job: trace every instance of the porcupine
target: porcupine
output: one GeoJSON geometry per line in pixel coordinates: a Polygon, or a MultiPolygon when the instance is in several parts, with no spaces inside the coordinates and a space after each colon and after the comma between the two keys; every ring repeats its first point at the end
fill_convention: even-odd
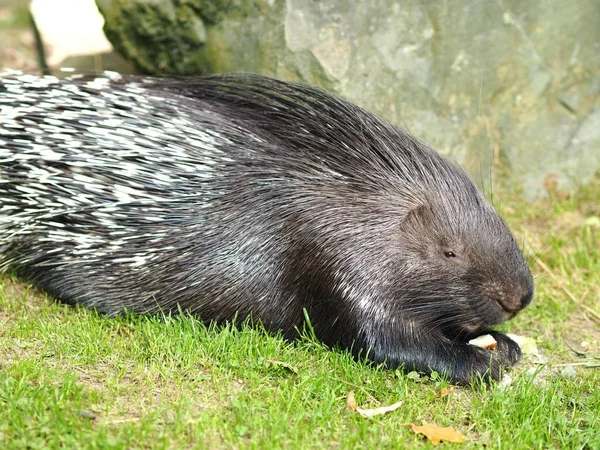
{"type": "Polygon", "coordinates": [[[181,79],[156,79],[112,74],[64,79],[9,73],[0,76],[0,265],[68,304],[82,304],[107,314],[187,311],[206,321],[220,322],[250,317],[292,339],[302,327],[307,313],[316,336],[330,346],[338,345],[386,366],[446,374],[450,380],[467,384],[480,375],[495,379],[521,356],[519,346],[508,337],[488,327],[510,318],[532,301],[534,287],[531,273],[509,229],[462,169],[406,133],[349,102],[313,88],[255,75],[218,75],[181,79]],[[498,342],[494,351],[468,345],[470,339],[489,332],[498,342]]]}

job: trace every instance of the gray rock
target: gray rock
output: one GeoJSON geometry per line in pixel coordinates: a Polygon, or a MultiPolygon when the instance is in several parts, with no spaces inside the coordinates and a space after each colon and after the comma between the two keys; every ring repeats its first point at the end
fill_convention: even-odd
{"type": "Polygon", "coordinates": [[[231,0],[96,0],[107,21],[105,30],[113,45],[148,72],[183,74],[210,72],[251,71],[304,82],[333,91],[398,124],[465,166],[479,183],[488,189],[493,175],[497,174],[522,187],[528,197],[543,195],[549,180],[557,181],[563,191],[589,181],[600,169],[600,7],[597,0],[542,0],[534,2],[515,0],[480,1],[476,0],[380,0],[353,2],[338,0],[247,0],[243,2],[231,0]]]}

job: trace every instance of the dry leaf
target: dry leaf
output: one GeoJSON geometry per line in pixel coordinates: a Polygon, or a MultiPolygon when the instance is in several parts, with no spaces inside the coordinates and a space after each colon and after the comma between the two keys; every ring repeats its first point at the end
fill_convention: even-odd
{"type": "Polygon", "coordinates": [[[402,405],[402,402],[398,402],[391,405],[372,409],[363,409],[358,407],[356,411],[364,417],[369,418],[388,413],[397,409],[402,405]]]}
{"type": "Polygon", "coordinates": [[[348,394],[347,403],[348,407],[353,410],[358,412],[362,417],[370,418],[387,413],[399,408],[402,404],[402,402],[398,402],[391,405],[372,409],[365,409],[358,407],[355,398],[353,389],[348,394]]]}
{"type": "Polygon", "coordinates": [[[440,392],[441,397],[444,397],[451,393],[455,391],[455,387],[451,386],[451,387],[442,388],[440,392]]]}
{"type": "Polygon", "coordinates": [[[507,336],[519,345],[523,354],[525,355],[529,354],[534,355],[538,355],[539,353],[536,343],[535,339],[529,337],[525,337],[512,334],[507,334],[507,336]]]}
{"type": "Polygon", "coordinates": [[[357,410],[357,405],[355,399],[355,395],[353,390],[351,390],[348,394],[347,402],[347,406],[351,409],[355,411],[357,410]]]}
{"type": "Polygon", "coordinates": [[[501,381],[498,383],[498,387],[501,389],[506,389],[512,385],[513,380],[511,375],[509,374],[504,374],[501,381]]]}
{"type": "Polygon", "coordinates": [[[464,441],[465,437],[458,431],[451,427],[440,427],[434,424],[429,424],[424,421],[422,427],[411,423],[402,424],[402,426],[410,426],[413,432],[423,434],[431,441],[432,445],[438,445],[442,440],[450,442],[460,443],[464,441]]]}

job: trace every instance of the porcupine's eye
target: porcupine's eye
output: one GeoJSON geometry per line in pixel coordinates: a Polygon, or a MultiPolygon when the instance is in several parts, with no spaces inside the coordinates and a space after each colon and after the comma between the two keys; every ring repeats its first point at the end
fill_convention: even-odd
{"type": "Polygon", "coordinates": [[[456,257],[456,254],[452,251],[444,251],[444,255],[448,258],[452,258],[456,257]]]}

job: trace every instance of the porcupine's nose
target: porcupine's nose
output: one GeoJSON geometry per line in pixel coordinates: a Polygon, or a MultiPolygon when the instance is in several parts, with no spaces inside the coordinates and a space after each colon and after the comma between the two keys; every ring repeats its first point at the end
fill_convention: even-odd
{"type": "Polygon", "coordinates": [[[529,289],[521,298],[520,305],[520,309],[522,309],[528,306],[531,302],[533,298],[533,289],[529,289]]]}
{"type": "Polygon", "coordinates": [[[529,268],[524,263],[520,270],[516,271],[513,281],[513,286],[515,287],[515,291],[510,295],[504,296],[500,295],[498,298],[501,306],[514,317],[518,312],[528,306],[532,301],[534,293],[534,281],[529,268]],[[515,281],[517,285],[514,286],[515,281]]]}
{"type": "Polygon", "coordinates": [[[533,277],[529,268],[525,265],[525,270],[521,277],[521,285],[523,289],[524,294],[520,298],[520,309],[527,307],[532,301],[534,294],[535,289],[533,277]]]}
{"type": "Polygon", "coordinates": [[[508,313],[513,317],[521,310],[531,303],[534,293],[533,289],[528,287],[529,288],[524,289],[524,294],[517,293],[512,295],[500,295],[496,296],[496,300],[504,310],[508,313]]]}
{"type": "Polygon", "coordinates": [[[519,311],[528,305],[532,301],[533,295],[533,287],[530,283],[526,283],[522,286],[514,286],[514,282],[512,283],[490,283],[485,286],[487,295],[492,299],[494,299],[503,310],[507,313],[509,317],[513,317],[519,311]]]}

